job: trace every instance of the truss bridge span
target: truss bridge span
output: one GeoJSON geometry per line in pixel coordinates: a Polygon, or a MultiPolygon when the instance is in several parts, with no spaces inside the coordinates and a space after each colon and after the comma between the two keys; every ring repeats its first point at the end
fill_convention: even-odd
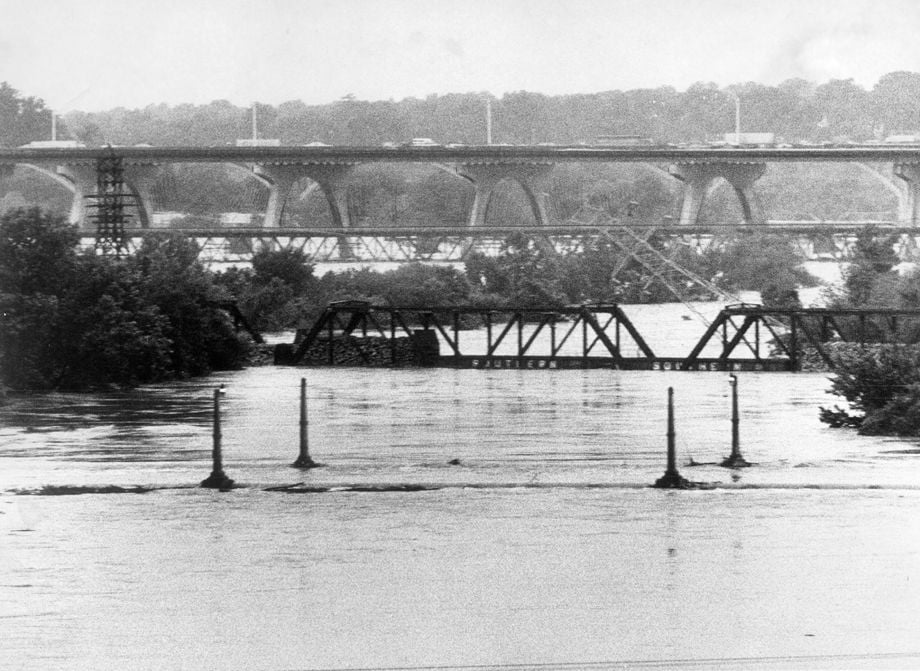
{"type": "MultiPolygon", "coordinates": [[[[492,226],[477,228],[455,226],[409,227],[364,227],[345,230],[333,228],[198,227],[194,228],[125,229],[125,248],[129,251],[137,248],[147,235],[180,234],[195,240],[201,249],[201,257],[204,262],[227,263],[249,263],[253,254],[263,249],[300,251],[312,263],[398,262],[461,263],[472,253],[496,254],[511,237],[520,236],[561,254],[582,252],[604,236],[632,234],[647,238],[653,235],[702,250],[726,236],[759,233],[787,235],[807,259],[844,260],[850,256],[858,232],[870,225],[878,235],[893,236],[896,240],[895,249],[902,260],[912,260],[920,244],[920,229],[873,221],[806,222],[772,222],[765,225],[739,227],[733,224],[697,226],[656,226],[639,224],[539,226],[492,226]]],[[[83,239],[84,246],[93,247],[97,237],[86,234],[83,239]]]]}
{"type": "Polygon", "coordinates": [[[300,330],[294,343],[276,346],[275,361],[282,365],[434,366],[483,369],[541,369],[602,368],[619,370],[788,372],[800,370],[808,359],[832,371],[836,365],[834,350],[837,344],[920,343],[920,310],[893,310],[769,309],[759,305],[741,304],[725,306],[685,355],[659,357],[628,315],[629,308],[615,304],[536,308],[484,308],[480,307],[380,306],[358,301],[331,303],[309,329],[300,330]]]}

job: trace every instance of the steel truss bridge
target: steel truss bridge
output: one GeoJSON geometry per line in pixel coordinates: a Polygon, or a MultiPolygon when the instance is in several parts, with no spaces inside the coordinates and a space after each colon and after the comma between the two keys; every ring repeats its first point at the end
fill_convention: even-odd
{"type": "Polygon", "coordinates": [[[477,307],[414,307],[378,306],[353,301],[331,304],[294,345],[283,345],[284,355],[278,363],[308,365],[402,365],[396,354],[398,339],[424,344],[423,365],[484,369],[537,369],[600,368],[629,370],[730,371],[799,371],[809,349],[830,369],[834,369],[833,343],[914,343],[920,340],[920,310],[896,310],[768,309],[758,305],[741,304],[724,307],[686,356],[658,357],[619,305],[584,305],[559,308],[493,309],[477,307]]]}
{"type": "MultiPolygon", "coordinates": [[[[657,235],[701,250],[718,240],[747,233],[783,234],[793,240],[806,258],[844,259],[848,257],[859,231],[871,226],[877,235],[895,237],[898,254],[904,260],[913,258],[920,243],[920,228],[875,221],[829,221],[825,222],[776,222],[765,225],[656,226],[637,224],[490,227],[388,227],[339,229],[325,228],[222,228],[126,229],[125,234],[126,249],[130,252],[137,248],[147,236],[178,234],[195,240],[201,249],[201,260],[212,262],[247,262],[259,250],[298,250],[312,263],[403,262],[419,261],[451,263],[464,261],[473,251],[489,255],[497,253],[510,237],[520,236],[561,254],[582,252],[602,237],[636,235],[646,238],[657,235]]],[[[87,235],[83,239],[83,245],[90,247],[97,243],[97,237],[87,235]]]]}

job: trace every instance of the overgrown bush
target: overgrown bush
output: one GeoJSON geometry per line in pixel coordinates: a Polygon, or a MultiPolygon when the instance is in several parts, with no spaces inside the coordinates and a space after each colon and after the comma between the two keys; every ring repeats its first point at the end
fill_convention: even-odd
{"type": "Polygon", "coordinates": [[[818,282],[801,265],[805,259],[803,255],[787,237],[773,234],[742,232],[728,238],[720,244],[709,248],[702,254],[700,274],[712,277],[718,276],[720,285],[729,290],[748,290],[777,293],[801,286],[814,286],[818,282]]]}
{"type": "Polygon", "coordinates": [[[829,392],[845,399],[853,412],[838,409],[830,410],[822,408],[821,420],[833,426],[858,425],[861,433],[883,435],[920,436],[920,346],[883,344],[837,351],[833,353],[836,371],[829,392]]]}
{"type": "Polygon", "coordinates": [[[137,253],[122,259],[77,252],[75,228],[36,209],[11,211],[0,218],[0,382],[16,390],[83,389],[109,384],[129,385],[204,374],[214,369],[241,366],[249,345],[247,339],[237,335],[228,315],[217,306],[226,296],[197,261],[197,247],[185,238],[149,238],[137,253]]]}

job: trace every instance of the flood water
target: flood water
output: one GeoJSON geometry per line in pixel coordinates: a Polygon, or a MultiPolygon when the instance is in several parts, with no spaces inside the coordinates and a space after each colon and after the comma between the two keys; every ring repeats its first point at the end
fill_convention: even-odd
{"type": "MultiPolygon", "coordinates": [[[[755,467],[731,472],[716,465],[730,450],[730,387],[726,373],[592,370],[390,370],[263,367],[128,392],[28,397],[0,410],[0,669],[331,669],[513,665],[517,668],[917,668],[920,664],[920,455],[916,441],[863,437],[818,423],[818,406],[832,404],[826,374],[740,373],[741,451],[755,467]],[[678,465],[687,479],[715,484],[714,489],[666,492],[647,487],[665,471],[666,389],[675,388],[678,465]],[[225,471],[244,487],[225,493],[195,487],[210,471],[212,389],[226,385],[221,407],[225,471]],[[308,379],[310,453],[326,466],[305,473],[288,467],[298,452],[299,382],[308,379]],[[114,487],[149,487],[147,492],[49,495],[50,487],[114,487]],[[268,489],[303,482],[294,492],[268,489]]],[[[649,341],[666,352],[677,330],[665,325],[649,341]]],[[[663,311],[681,323],[679,305],[663,311]]]]}

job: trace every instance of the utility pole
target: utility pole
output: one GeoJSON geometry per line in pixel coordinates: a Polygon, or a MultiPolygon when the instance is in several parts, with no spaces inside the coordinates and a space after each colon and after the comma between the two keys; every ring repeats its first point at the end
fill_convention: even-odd
{"type": "Polygon", "coordinates": [[[735,140],[736,144],[741,145],[741,105],[739,96],[734,92],[730,90],[730,94],[733,96],[735,104],[735,140]]]}
{"type": "Polygon", "coordinates": [[[255,101],[252,105],[251,121],[252,125],[252,140],[258,140],[257,121],[257,104],[255,101]]]}
{"type": "Polygon", "coordinates": [[[486,135],[487,145],[492,145],[492,124],[491,103],[491,99],[487,97],[486,102],[486,135]]]}

